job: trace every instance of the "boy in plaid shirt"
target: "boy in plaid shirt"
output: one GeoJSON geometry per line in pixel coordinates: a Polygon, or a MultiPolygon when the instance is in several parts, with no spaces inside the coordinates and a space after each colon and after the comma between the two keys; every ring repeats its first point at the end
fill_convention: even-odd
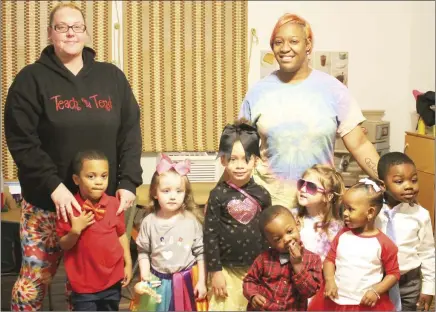
{"type": "Polygon", "coordinates": [[[276,205],[262,211],[259,218],[259,225],[263,234],[272,248],[260,254],[253,263],[244,279],[243,292],[249,302],[247,307],[248,311],[259,310],[276,311],[307,310],[308,298],[312,297],[319,290],[322,279],[322,265],[320,256],[304,249],[301,242],[296,222],[291,212],[286,207],[276,205]]]}

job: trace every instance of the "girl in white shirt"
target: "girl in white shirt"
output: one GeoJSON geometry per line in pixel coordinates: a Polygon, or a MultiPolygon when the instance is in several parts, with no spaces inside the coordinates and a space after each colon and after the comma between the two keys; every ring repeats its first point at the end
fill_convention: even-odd
{"type": "Polygon", "coordinates": [[[325,279],[324,300],[321,291],[314,297],[308,309],[312,311],[394,311],[395,307],[389,298],[388,291],[398,280],[400,275],[397,257],[398,249],[388,237],[375,227],[374,222],[376,217],[383,205],[383,191],[373,180],[364,179],[345,192],[343,199],[345,227],[341,230],[332,242],[332,246],[325,260],[323,270],[325,279]]]}
{"type": "Polygon", "coordinates": [[[331,166],[317,164],[305,171],[301,179],[297,180],[297,197],[298,207],[292,211],[296,217],[297,225],[299,226],[301,239],[306,249],[319,255],[323,262],[330,248],[331,242],[343,226],[340,216],[341,196],[344,192],[345,187],[342,176],[331,166]]]}

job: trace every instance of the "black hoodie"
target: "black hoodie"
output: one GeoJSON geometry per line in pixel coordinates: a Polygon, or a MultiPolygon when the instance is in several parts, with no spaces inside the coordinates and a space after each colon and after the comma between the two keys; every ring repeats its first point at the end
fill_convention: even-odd
{"type": "Polygon", "coordinates": [[[18,175],[24,199],[35,206],[47,210],[56,211],[50,195],[62,182],[74,193],[78,190],[72,180],[72,160],[77,152],[89,149],[97,149],[105,153],[109,161],[109,182],[107,193],[114,196],[116,189],[126,189],[136,194],[136,187],[142,184],[140,159],[142,146],[139,121],[139,108],[128,82],[123,72],[113,64],[94,61],[95,53],[92,49],[85,47],[83,51],[84,66],[76,76],[66,68],[55,54],[53,46],[49,45],[42,51],[40,59],[22,69],[15,78],[9,90],[5,104],[4,125],[7,144],[11,154],[18,168],[18,175]]]}

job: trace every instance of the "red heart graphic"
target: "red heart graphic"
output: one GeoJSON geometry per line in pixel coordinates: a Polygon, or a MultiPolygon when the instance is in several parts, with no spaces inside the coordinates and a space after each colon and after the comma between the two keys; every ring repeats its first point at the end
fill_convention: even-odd
{"type": "Polygon", "coordinates": [[[229,202],[227,206],[228,211],[231,216],[236,220],[241,223],[245,225],[247,224],[255,217],[258,210],[258,207],[252,203],[252,201],[245,197],[244,201],[234,199],[229,202]]]}

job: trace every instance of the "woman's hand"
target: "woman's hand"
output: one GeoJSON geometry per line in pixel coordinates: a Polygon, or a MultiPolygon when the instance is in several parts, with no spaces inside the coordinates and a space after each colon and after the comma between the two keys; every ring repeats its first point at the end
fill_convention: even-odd
{"type": "Polygon", "coordinates": [[[116,214],[118,215],[132,206],[133,203],[137,196],[130,191],[125,189],[118,189],[116,192],[116,196],[120,202],[120,205],[118,209],[116,214]]]}
{"type": "Polygon", "coordinates": [[[57,217],[59,220],[61,216],[65,222],[69,222],[68,221],[67,215],[73,215],[73,206],[78,212],[82,212],[81,208],[77,201],[70,191],[66,187],[62,182],[51,194],[51,198],[56,208],[57,217]]]}
{"type": "Polygon", "coordinates": [[[226,283],[224,275],[221,271],[217,271],[212,273],[212,289],[215,295],[215,296],[224,298],[228,297],[228,295],[226,287],[226,283]]]}

